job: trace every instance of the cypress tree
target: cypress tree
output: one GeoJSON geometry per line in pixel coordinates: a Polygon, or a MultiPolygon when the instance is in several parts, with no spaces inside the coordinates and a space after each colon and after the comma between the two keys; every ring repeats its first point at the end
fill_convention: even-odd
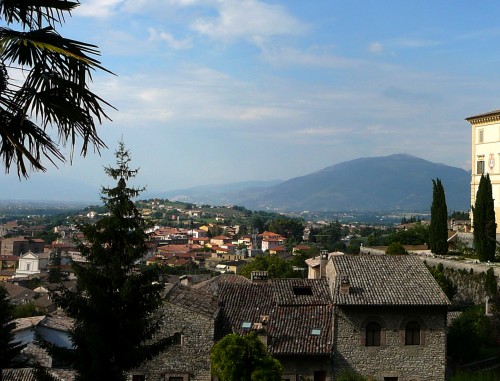
{"type": "Polygon", "coordinates": [[[77,373],[75,381],[125,381],[127,371],[135,368],[161,351],[171,342],[171,337],[160,341],[151,341],[160,323],[152,319],[160,306],[163,286],[157,282],[158,274],[155,269],[137,271],[136,264],[147,251],[147,236],[145,232],[145,222],[131,199],[137,197],[144,188],[131,188],[126,182],[138,172],[129,168],[130,154],[125,148],[124,143],[120,141],[116,156],[117,168],[105,167],[106,174],[118,182],[114,188],[101,188],[101,198],[108,211],[107,215],[94,224],[84,223],[79,226],[85,239],[78,246],[82,256],[86,259],[87,263],[72,263],[77,279],[77,292],[65,291],[59,302],[69,315],[75,318],[75,323],[70,335],[74,346],[69,356],[77,373]]]}
{"type": "Polygon", "coordinates": [[[446,255],[448,252],[448,232],[447,219],[448,215],[446,202],[444,188],[439,178],[432,180],[433,184],[433,199],[431,207],[431,221],[429,231],[429,243],[431,251],[435,254],[442,255],[446,255]]]}
{"type": "Polygon", "coordinates": [[[473,213],[473,235],[475,248],[479,258],[482,261],[493,261],[495,257],[496,243],[496,227],[494,206],[494,202],[492,194],[492,186],[488,173],[486,176],[482,175],[480,180],[476,197],[475,206],[472,207],[473,213]]]}

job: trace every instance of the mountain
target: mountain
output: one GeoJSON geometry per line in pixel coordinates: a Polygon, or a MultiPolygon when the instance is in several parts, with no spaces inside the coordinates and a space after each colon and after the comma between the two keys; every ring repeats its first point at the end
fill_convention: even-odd
{"type": "Polygon", "coordinates": [[[432,201],[432,179],[440,178],[444,186],[448,210],[468,210],[470,201],[470,172],[442,164],[437,164],[407,154],[396,154],[382,157],[361,158],[337,164],[307,175],[294,178],[271,187],[253,193],[241,192],[232,195],[235,204],[258,210],[267,209],[289,211],[297,211],[308,210],[312,211],[367,210],[388,210],[429,211],[432,201]]]}

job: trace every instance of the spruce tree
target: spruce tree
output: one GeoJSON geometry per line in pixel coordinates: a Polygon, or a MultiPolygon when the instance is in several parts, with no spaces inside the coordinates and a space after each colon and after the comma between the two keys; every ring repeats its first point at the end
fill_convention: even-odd
{"type": "Polygon", "coordinates": [[[482,175],[480,180],[476,197],[475,206],[473,206],[473,233],[475,249],[480,260],[483,261],[493,261],[495,257],[496,243],[496,227],[494,206],[494,202],[492,194],[492,186],[488,173],[486,176],[482,175]]]}
{"type": "Polygon", "coordinates": [[[16,327],[16,325],[12,320],[12,313],[13,307],[10,303],[8,294],[5,288],[0,284],[0,381],[2,380],[2,369],[15,366],[15,359],[20,353],[25,346],[19,342],[14,342],[14,335],[13,331],[16,327]]]}
{"type": "Polygon", "coordinates": [[[447,217],[448,215],[446,202],[444,188],[439,178],[432,180],[433,184],[433,199],[431,207],[431,221],[429,231],[429,243],[432,253],[440,255],[446,255],[448,252],[448,234],[447,217]]]}
{"type": "Polygon", "coordinates": [[[72,263],[77,279],[77,292],[65,291],[60,301],[61,306],[76,320],[71,333],[71,338],[74,345],[71,358],[77,374],[76,381],[124,381],[127,371],[135,368],[161,351],[171,342],[170,338],[157,341],[151,341],[159,323],[152,318],[160,307],[162,286],[157,282],[158,276],[157,270],[153,269],[137,271],[136,264],[146,252],[147,238],[145,231],[145,222],[131,199],[137,197],[144,188],[131,188],[126,182],[138,172],[129,168],[130,154],[121,141],[116,152],[116,168],[109,167],[105,168],[106,174],[118,182],[114,188],[102,187],[101,198],[108,211],[107,215],[94,224],[84,223],[79,226],[85,238],[78,246],[82,256],[86,259],[87,263],[72,263]]]}

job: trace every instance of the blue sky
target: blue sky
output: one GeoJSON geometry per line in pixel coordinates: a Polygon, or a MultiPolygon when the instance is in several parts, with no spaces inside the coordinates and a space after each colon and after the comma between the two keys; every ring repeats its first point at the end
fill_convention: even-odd
{"type": "Polygon", "coordinates": [[[500,23],[498,19],[500,4],[496,1],[384,1],[290,0],[286,1],[238,0],[82,0],[82,5],[75,10],[61,31],[64,36],[99,45],[102,64],[117,75],[95,72],[92,89],[116,107],[118,111],[108,110],[113,121],[100,126],[100,134],[110,148],[100,155],[74,156],[73,165],[49,166],[48,174],[82,181],[97,186],[107,182],[101,167],[114,163],[113,153],[121,137],[132,153],[134,166],[140,167],[137,182],[157,191],[200,185],[251,180],[286,179],[307,174],[337,163],[361,157],[406,153],[432,161],[470,169],[470,126],[463,118],[500,108],[500,23]]]}

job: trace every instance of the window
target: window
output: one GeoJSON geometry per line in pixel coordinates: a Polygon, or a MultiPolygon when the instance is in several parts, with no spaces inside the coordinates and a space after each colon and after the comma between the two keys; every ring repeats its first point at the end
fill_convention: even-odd
{"type": "Polygon", "coordinates": [[[478,143],[483,143],[484,141],[484,131],[485,130],[481,129],[479,130],[478,131],[478,143]]]}
{"type": "Polygon", "coordinates": [[[136,375],[132,375],[132,381],[145,381],[145,375],[140,375],[134,374],[136,375]]]}
{"type": "Polygon", "coordinates": [[[311,335],[313,336],[317,336],[321,335],[321,329],[319,328],[312,328],[311,331],[311,335]]]}
{"type": "Polygon", "coordinates": [[[181,346],[182,344],[182,333],[178,332],[175,332],[173,336],[173,340],[172,344],[177,346],[181,346]]]}
{"type": "Polygon", "coordinates": [[[380,346],[381,344],[381,327],[378,323],[374,322],[371,322],[367,324],[366,329],[366,338],[365,345],[368,346],[380,346]]]}
{"type": "Polygon", "coordinates": [[[164,376],[164,381],[189,381],[189,374],[185,373],[166,373],[164,376]]]}
{"type": "Polygon", "coordinates": [[[484,174],[484,160],[478,160],[477,163],[477,169],[476,174],[484,174]]]}
{"type": "Polygon", "coordinates": [[[252,322],[248,321],[244,321],[243,323],[242,321],[242,328],[246,329],[250,329],[252,326],[252,322]]]}
{"type": "Polygon", "coordinates": [[[405,345],[420,345],[420,327],[419,323],[415,321],[410,321],[412,322],[407,323],[405,329],[405,345]]]}
{"type": "Polygon", "coordinates": [[[311,287],[309,286],[295,286],[294,288],[293,286],[293,291],[296,296],[303,295],[313,295],[313,292],[311,287]]]}

